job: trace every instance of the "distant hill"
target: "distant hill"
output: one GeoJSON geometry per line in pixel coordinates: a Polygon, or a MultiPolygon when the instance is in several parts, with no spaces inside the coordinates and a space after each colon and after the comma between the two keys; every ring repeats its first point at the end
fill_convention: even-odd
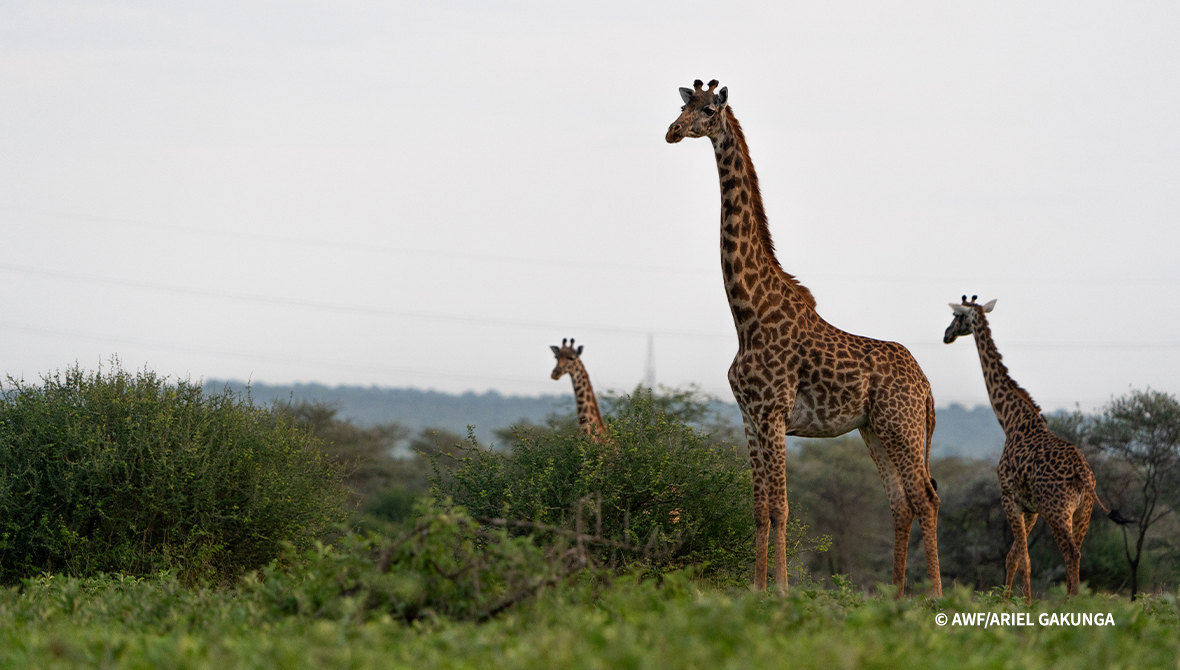
{"type": "MultiPolygon", "coordinates": [[[[573,412],[573,395],[507,396],[496,392],[451,394],[407,388],[344,386],[329,386],[318,384],[273,385],[254,383],[249,386],[249,393],[255,404],[268,405],[274,402],[324,401],[338,408],[338,415],[362,426],[397,422],[416,431],[426,427],[443,428],[465,436],[468,424],[474,426],[477,438],[484,443],[495,442],[493,431],[526,420],[533,423],[543,423],[549,414],[573,412]]],[[[990,407],[981,405],[969,410],[957,403],[937,409],[937,423],[932,449],[932,456],[960,456],[996,460],[1003,444],[1003,433],[990,407]]],[[[244,393],[248,390],[246,384],[238,381],[210,380],[205,383],[206,390],[219,391],[228,386],[232,391],[244,393]]],[[[717,403],[715,407],[730,418],[734,424],[740,425],[740,414],[735,403],[717,403]]]]}
{"type": "Polygon", "coordinates": [[[997,461],[1003,448],[1004,436],[1002,429],[991,407],[987,405],[979,405],[969,410],[956,402],[936,410],[936,427],[932,443],[932,456],[942,457],[951,456],[959,456],[997,461]]]}
{"type": "MultiPolygon", "coordinates": [[[[471,392],[457,395],[409,388],[398,388],[347,386],[328,386],[319,384],[274,385],[251,383],[248,391],[255,404],[268,405],[274,402],[309,401],[327,403],[338,408],[338,416],[363,426],[397,422],[415,431],[425,428],[443,428],[465,436],[468,425],[474,426],[477,439],[485,443],[494,441],[493,430],[510,426],[525,420],[534,423],[543,423],[550,414],[572,412],[574,407],[573,395],[506,396],[494,391],[478,394],[471,392]]],[[[237,381],[210,380],[205,383],[206,390],[220,390],[226,386],[242,394],[248,390],[245,383],[237,381]]]]}

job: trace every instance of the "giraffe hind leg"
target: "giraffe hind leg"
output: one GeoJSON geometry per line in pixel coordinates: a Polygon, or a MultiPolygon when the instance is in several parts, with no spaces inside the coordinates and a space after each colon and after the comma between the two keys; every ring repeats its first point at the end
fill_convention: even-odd
{"type": "Polygon", "coordinates": [[[895,535],[893,573],[893,584],[898,588],[897,597],[904,595],[905,585],[905,572],[911,528],[914,516],[913,511],[906,498],[905,489],[898,471],[886,452],[878,435],[868,427],[859,429],[880,475],[889,502],[892,515],[895,535]]]}
{"type": "Polygon", "coordinates": [[[1083,494],[1082,499],[1079,505],[1074,511],[1072,517],[1072,536],[1079,553],[1079,573],[1076,580],[1077,584],[1075,591],[1080,588],[1080,551],[1087,533],[1093,509],[1094,499],[1091,495],[1083,494]]]}
{"type": "Polygon", "coordinates": [[[933,482],[925,468],[914,468],[901,474],[902,481],[911,510],[912,516],[917,516],[921,528],[926,566],[927,578],[930,583],[930,595],[934,597],[942,597],[941,576],[937,540],[937,523],[940,500],[933,486],[933,482]]]}
{"type": "Polygon", "coordinates": [[[1031,573],[1027,542],[1027,538],[1037,518],[1037,514],[1020,510],[1018,506],[1010,496],[1002,495],[1002,504],[1013,533],[1014,541],[1006,559],[1006,570],[1005,585],[1010,594],[1017,573],[1023,571],[1023,585],[1026,602],[1031,604],[1031,573]]]}
{"type": "Polygon", "coordinates": [[[1072,532],[1072,525],[1074,510],[1054,510],[1053,513],[1046,512],[1045,517],[1060,551],[1063,556],[1066,568],[1066,583],[1068,595],[1076,595],[1078,591],[1080,572],[1080,550],[1072,532]]]}
{"type": "Polygon", "coordinates": [[[1080,550],[1088,530],[1094,505],[1094,498],[1090,495],[1083,494],[1081,502],[1074,512],[1072,520],[1073,522],[1072,534],[1077,546],[1080,550]]]}
{"type": "Polygon", "coordinates": [[[891,505],[894,509],[895,541],[895,575],[899,570],[904,574],[904,553],[908,547],[908,541],[913,518],[918,518],[922,532],[927,577],[930,584],[930,596],[941,597],[941,575],[937,545],[937,521],[940,502],[925,464],[924,424],[911,431],[889,430],[877,434],[877,442],[884,453],[884,458],[891,466],[895,487],[901,485],[901,498],[895,503],[896,492],[891,498],[891,505]],[[904,470],[896,467],[897,462],[909,464],[904,470]],[[897,556],[902,558],[901,565],[897,566],[897,556]]]}

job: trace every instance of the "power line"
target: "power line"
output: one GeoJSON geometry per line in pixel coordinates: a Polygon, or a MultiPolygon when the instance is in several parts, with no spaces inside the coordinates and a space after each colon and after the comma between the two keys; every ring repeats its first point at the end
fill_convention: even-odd
{"type": "Polygon", "coordinates": [[[104,342],[119,342],[166,350],[192,352],[301,365],[316,365],[344,369],[382,372],[394,374],[402,374],[469,379],[477,379],[485,381],[536,382],[535,378],[508,376],[494,376],[446,371],[398,368],[367,364],[281,356],[259,352],[245,352],[219,348],[194,346],[162,341],[113,335],[103,335],[71,330],[46,328],[17,323],[0,321],[0,328],[104,342]]]}
{"type": "MultiPolygon", "coordinates": [[[[373,254],[393,254],[411,256],[429,256],[442,259],[497,263],[518,266],[522,264],[562,268],[579,267],[650,273],[670,273],[711,274],[719,271],[719,265],[704,267],[619,263],[564,258],[552,261],[549,257],[520,256],[405,247],[394,247],[354,244],[326,239],[312,239],[270,234],[256,234],[234,231],[151,223],[134,219],[11,205],[0,203],[0,210],[50,217],[66,220],[88,221],[134,229],[249,240],[270,243],[277,242],[292,245],[345,250],[373,254]]],[[[988,282],[1001,284],[1018,282],[1026,285],[1028,278],[972,276],[871,275],[821,272],[808,274],[814,281],[839,281],[905,283],[988,282]]],[[[1106,285],[1132,285],[1175,286],[1180,282],[1175,279],[1128,279],[1101,277],[1088,282],[1106,285]]]]}
{"type": "Polygon", "coordinates": [[[0,270],[83,282],[104,284],[203,297],[282,306],[325,310],[370,315],[421,319],[457,323],[546,330],[585,331],[644,336],[650,333],[667,337],[706,339],[733,339],[734,335],[726,333],[695,331],[654,330],[642,328],[628,328],[582,324],[564,324],[512,319],[477,317],[411,310],[400,310],[285,297],[257,295],[153,283],[144,281],[105,277],[97,275],[0,263],[0,270]]]}
{"type": "MultiPolygon", "coordinates": [[[[89,283],[94,283],[210,298],[297,308],[311,309],[398,318],[407,318],[463,324],[551,331],[596,332],[632,336],[658,336],[672,338],[734,341],[735,335],[730,332],[679,330],[659,330],[586,324],[556,323],[525,320],[467,316],[424,311],[394,309],[276,296],[270,296],[170,285],[120,278],[10,264],[0,264],[0,271],[5,271],[89,283]]],[[[1112,349],[1123,350],[1180,348],[1180,342],[1018,342],[1005,343],[1005,348],[1048,349],[1112,349]]],[[[937,348],[944,346],[941,342],[909,340],[907,347],[916,349],[937,348]]]]}
{"type": "Polygon", "coordinates": [[[411,256],[429,256],[442,259],[500,263],[516,266],[527,264],[567,269],[572,266],[640,272],[668,272],[701,274],[718,268],[705,269],[683,266],[656,266],[562,258],[558,260],[528,256],[514,256],[498,254],[472,253],[450,250],[443,251],[410,247],[395,247],[353,244],[332,240],[302,238],[270,234],[256,234],[233,231],[149,223],[126,218],[84,214],[0,204],[0,209],[29,214],[100,223],[134,229],[248,240],[270,243],[276,242],[299,246],[309,246],[321,250],[327,248],[374,254],[391,254],[411,256]]]}

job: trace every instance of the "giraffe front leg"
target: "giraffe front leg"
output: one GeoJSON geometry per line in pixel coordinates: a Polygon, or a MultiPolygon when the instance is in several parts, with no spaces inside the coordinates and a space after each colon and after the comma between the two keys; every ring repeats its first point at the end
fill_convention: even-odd
{"type": "Polygon", "coordinates": [[[762,421],[758,439],[764,454],[764,461],[768,461],[768,487],[769,516],[774,528],[775,564],[775,578],[777,590],[781,594],[785,594],[788,586],[788,560],[786,542],[786,529],[789,510],[786,480],[785,419],[781,414],[766,418],[762,421]]]}
{"type": "Polygon", "coordinates": [[[768,545],[770,524],[769,499],[765,494],[765,488],[760,496],[756,485],[754,510],[755,522],[755,547],[754,590],[759,591],[765,591],[767,587],[768,571],[768,545]]]}
{"type": "Polygon", "coordinates": [[[788,586],[788,561],[786,541],[786,530],[788,514],[788,505],[784,481],[783,489],[781,493],[781,506],[777,509],[772,508],[772,512],[775,534],[776,568],[775,577],[778,590],[780,594],[786,594],[788,586]]]}
{"type": "Polygon", "coordinates": [[[743,407],[742,414],[750,463],[753,488],[753,512],[755,523],[755,545],[754,590],[764,591],[767,586],[769,530],[770,524],[770,501],[766,479],[766,469],[763,464],[764,455],[759,445],[759,437],[752,421],[743,407]]]}

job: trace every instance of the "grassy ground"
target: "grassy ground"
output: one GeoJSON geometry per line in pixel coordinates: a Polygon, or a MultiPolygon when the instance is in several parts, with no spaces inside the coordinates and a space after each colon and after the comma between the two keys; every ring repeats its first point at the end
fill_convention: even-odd
{"type": "Polygon", "coordinates": [[[262,601],[238,591],[187,589],[168,577],[139,581],[111,578],[88,580],[40,579],[0,592],[0,667],[285,668],[322,667],[343,668],[751,668],[939,668],[1076,667],[1115,668],[1180,667],[1180,630],[1176,597],[1167,594],[1132,603],[1119,597],[1086,595],[1066,601],[1057,594],[1028,608],[990,595],[957,590],[942,600],[866,598],[848,589],[823,591],[796,588],[785,598],[701,587],[677,574],[660,586],[621,578],[608,587],[572,586],[555,589],[484,624],[426,619],[413,624],[345,615],[334,620],[277,613],[262,601]],[[1034,625],[1040,613],[1087,612],[1113,615],[1114,626],[938,626],[937,613],[982,612],[1030,613],[1034,625]]]}

